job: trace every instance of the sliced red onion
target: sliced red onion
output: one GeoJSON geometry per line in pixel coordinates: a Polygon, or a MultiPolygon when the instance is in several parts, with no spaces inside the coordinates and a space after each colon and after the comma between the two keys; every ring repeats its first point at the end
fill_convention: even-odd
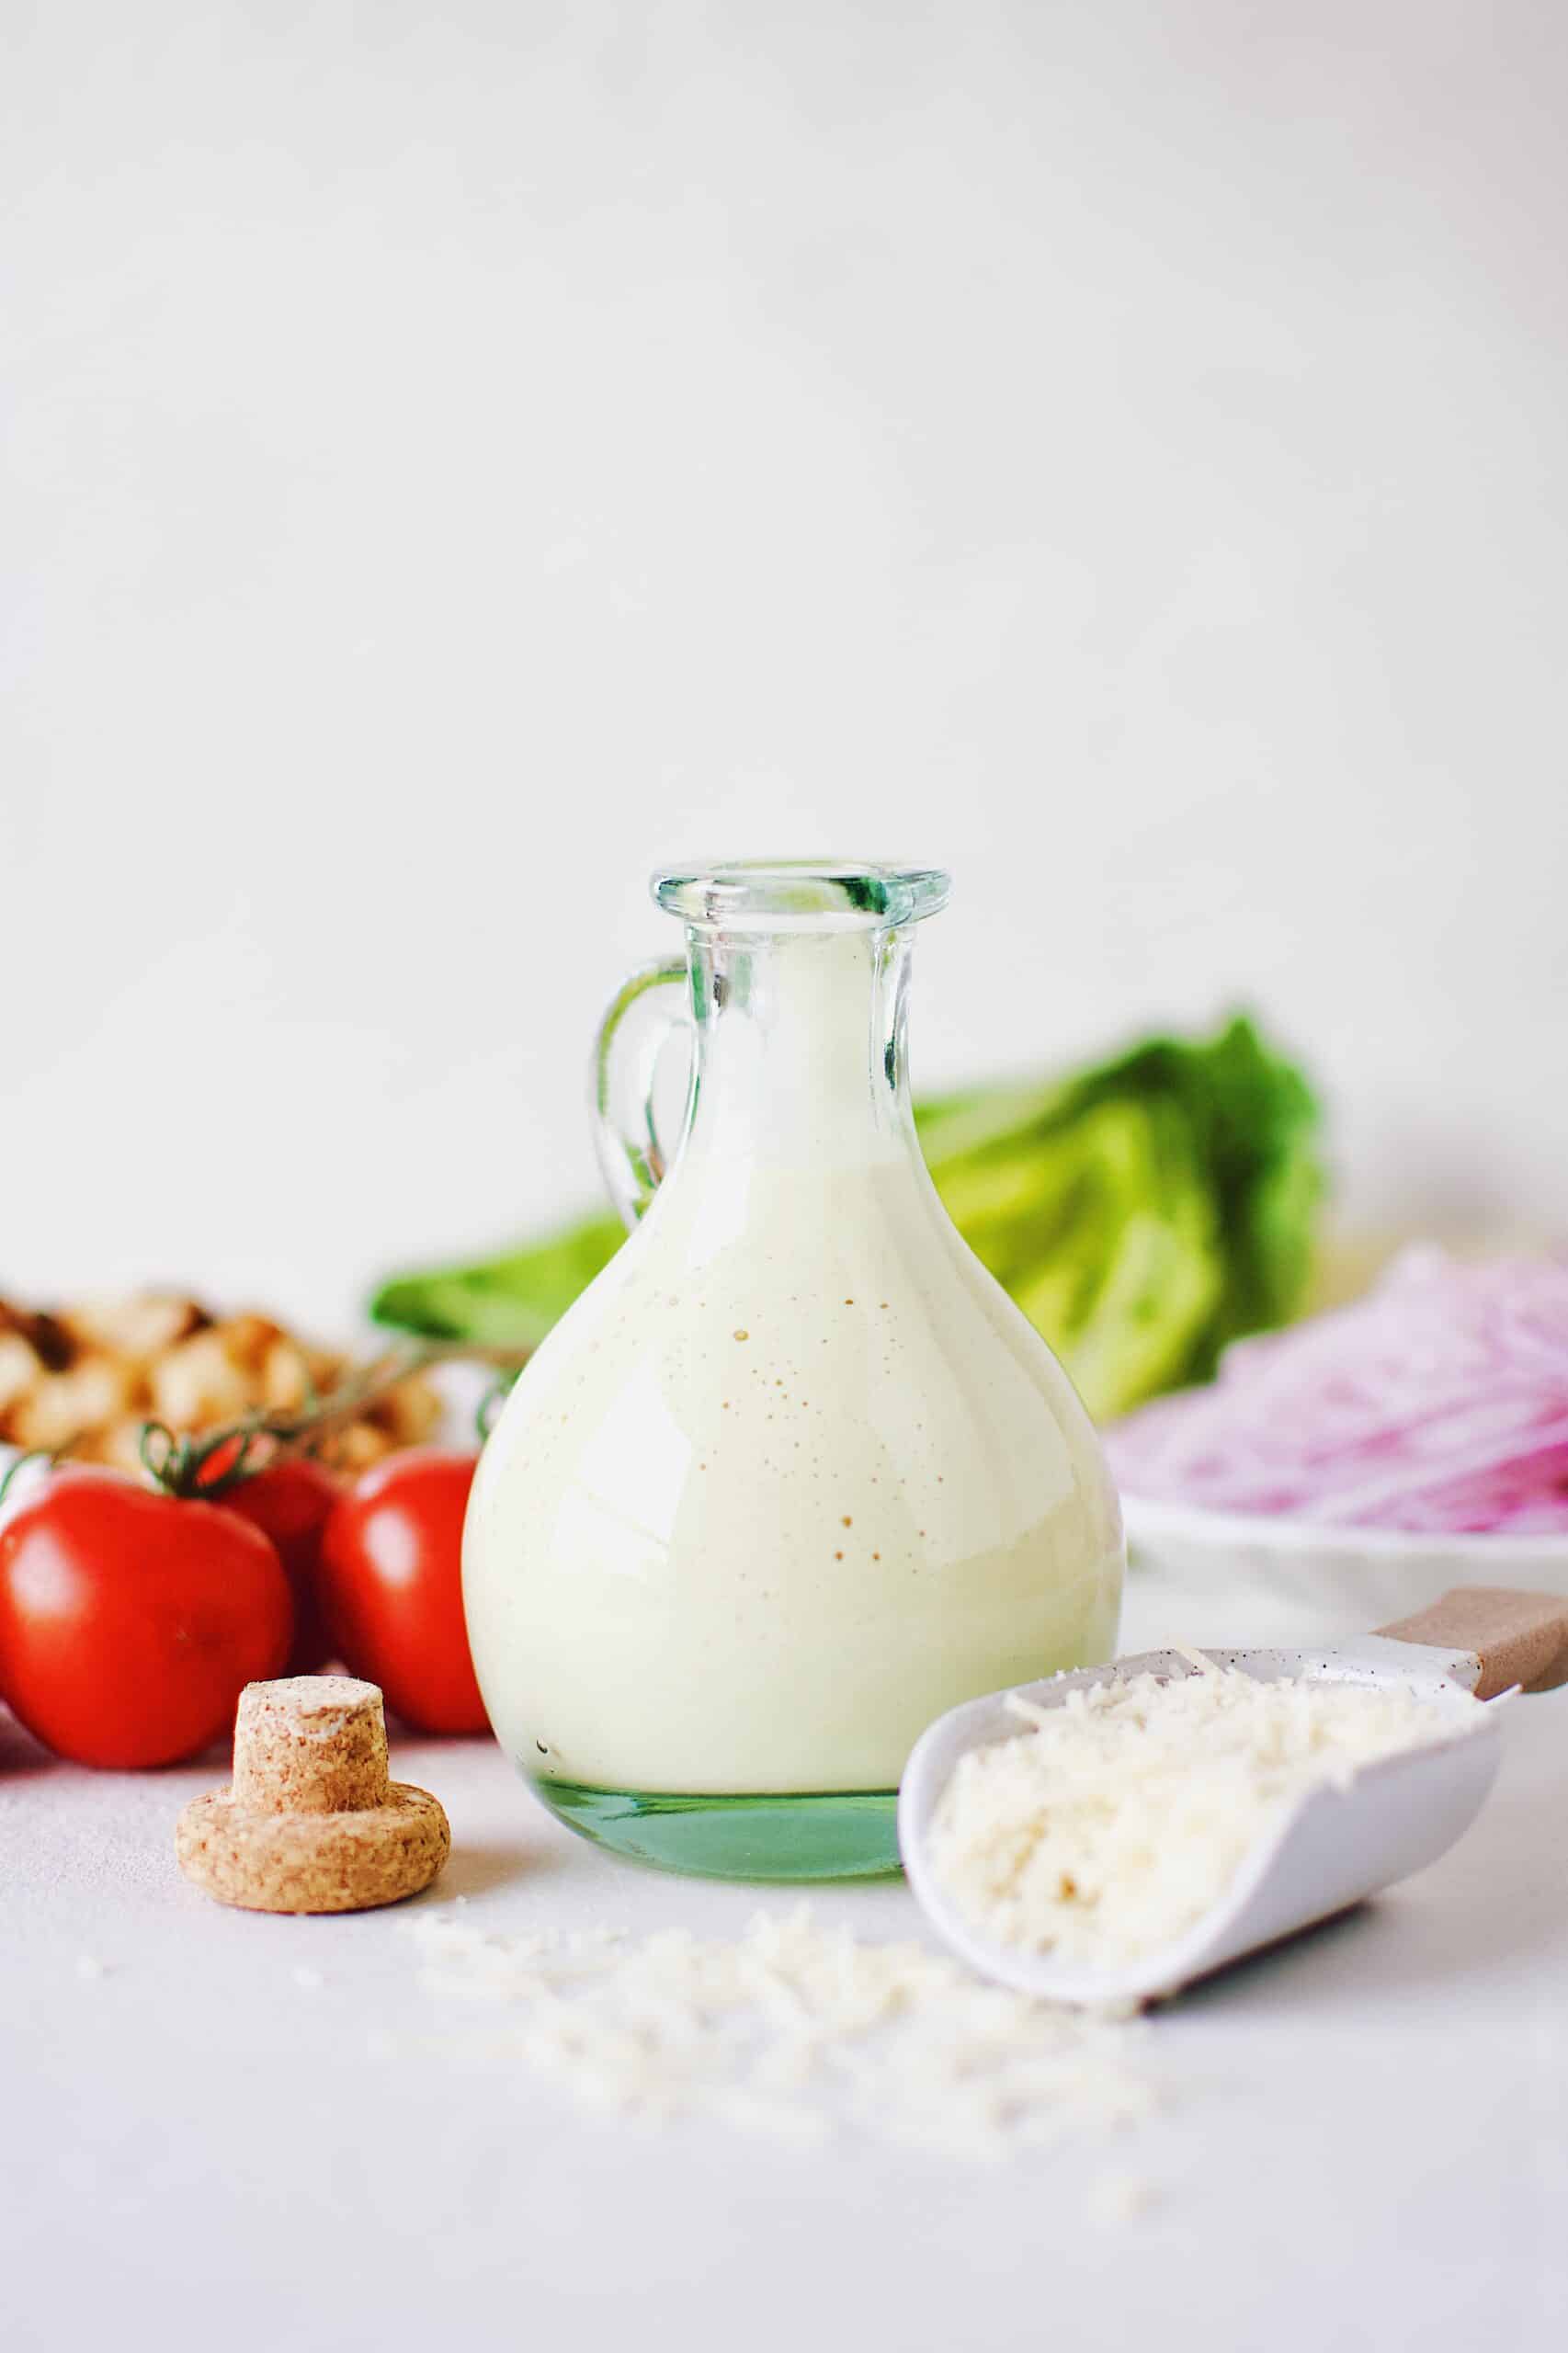
{"type": "Polygon", "coordinates": [[[1123,1420],[1107,1434],[1112,1468],[1128,1495],[1221,1510],[1431,1532],[1568,1533],[1568,1260],[1505,1259],[1466,1266],[1426,1248],[1405,1254],[1367,1299],[1283,1331],[1238,1342],[1226,1352],[1214,1384],[1160,1400],[1123,1420]]]}

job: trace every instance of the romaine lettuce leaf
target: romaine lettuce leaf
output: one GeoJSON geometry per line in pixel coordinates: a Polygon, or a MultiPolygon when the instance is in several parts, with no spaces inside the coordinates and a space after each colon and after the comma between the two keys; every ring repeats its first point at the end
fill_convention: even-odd
{"type": "MultiPolygon", "coordinates": [[[[960,1232],[1061,1357],[1094,1415],[1108,1418],[1165,1390],[1209,1376],[1229,1338],[1286,1321],[1300,1304],[1311,1268],[1316,1210],[1322,1190],[1317,1104],[1300,1070],[1267,1046],[1251,1021],[1238,1017],[1207,1042],[1160,1037],[1088,1070],[1040,1085],[981,1087],[916,1106],[916,1127],[934,1181],[960,1232]]],[[[619,1245],[619,1221],[603,1214],[566,1224],[530,1245],[477,1265],[399,1276],[381,1286],[370,1305],[376,1321],[428,1336],[499,1347],[533,1347],[619,1245]]]]}

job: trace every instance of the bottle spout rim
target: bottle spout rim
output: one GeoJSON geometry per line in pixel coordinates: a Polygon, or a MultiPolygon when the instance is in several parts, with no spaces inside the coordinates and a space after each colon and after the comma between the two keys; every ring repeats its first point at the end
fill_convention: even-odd
{"type": "Polygon", "coordinates": [[[810,859],[749,859],[663,868],[654,872],[650,885],[655,903],[690,926],[716,929],[781,931],[900,927],[941,910],[950,894],[950,877],[942,870],[891,862],[813,858],[810,859]]]}

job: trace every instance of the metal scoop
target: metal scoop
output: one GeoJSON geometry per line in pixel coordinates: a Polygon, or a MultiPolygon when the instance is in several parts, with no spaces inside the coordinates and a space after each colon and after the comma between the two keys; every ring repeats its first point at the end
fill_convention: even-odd
{"type": "MultiPolygon", "coordinates": [[[[899,1839],[908,1881],[927,1917],[948,1944],[981,1973],[1043,1999],[1091,2005],[1152,2001],[1268,1944],[1318,1923],[1435,1861],[1470,1826],[1493,1785],[1501,1756],[1500,1725],[1475,1718],[1464,1698],[1492,1699],[1507,1690],[1547,1688],[1568,1678],[1568,1598],[1462,1586],[1417,1615],[1331,1649],[1207,1650],[1203,1656],[1263,1681],[1295,1679],[1400,1686],[1455,1717],[1453,1733],[1360,1767],[1347,1785],[1318,1787],[1292,1803],[1245,1860],[1218,1902],[1176,1941],[1126,1962],[1102,1968],[997,1944],[966,1919],[929,1869],[927,1834],[945,1788],[961,1755],[1018,1735],[1023,1728],[1005,1691],[960,1706],[935,1722],[916,1744],[903,1779],[898,1807],[899,1839]]],[[[1017,1688],[1020,1696],[1040,1708],[1061,1705],[1070,1691],[1147,1672],[1172,1680],[1200,1671],[1178,1651],[1138,1654],[1017,1688]]]]}

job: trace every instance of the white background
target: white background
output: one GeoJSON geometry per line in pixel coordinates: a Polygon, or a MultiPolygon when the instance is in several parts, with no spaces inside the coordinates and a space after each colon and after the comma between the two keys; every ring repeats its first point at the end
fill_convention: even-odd
{"type": "Polygon", "coordinates": [[[656,859],[820,849],[949,862],[960,895],[925,947],[915,1039],[917,1078],[1033,1065],[1243,997],[1263,1008],[1330,1089],[1347,1215],[1375,1223],[1556,1222],[1562,1168],[1564,415],[1568,390],[1562,145],[1565,16],[1544,0],[1381,0],[732,5],[31,6],[1,0],[0,364],[9,458],[1,549],[5,1153],[0,1157],[0,1279],[27,1294],[163,1275],[337,1322],[385,1266],[498,1241],[593,1192],[580,1075],[597,1011],[627,962],[673,944],[642,892],[656,859]]]}

